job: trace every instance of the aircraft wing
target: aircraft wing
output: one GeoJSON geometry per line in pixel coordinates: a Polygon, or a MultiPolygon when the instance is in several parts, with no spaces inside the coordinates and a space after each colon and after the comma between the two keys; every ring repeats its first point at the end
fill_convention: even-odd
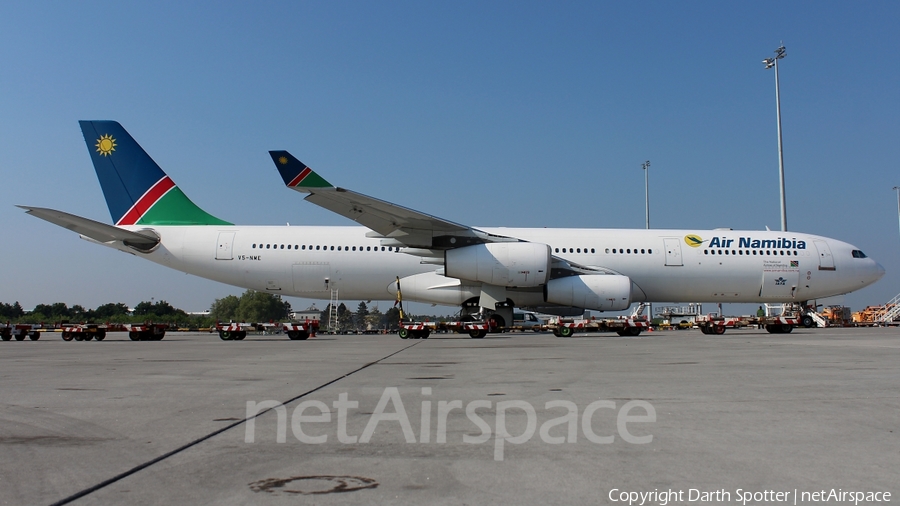
{"type": "Polygon", "coordinates": [[[148,250],[159,244],[159,238],[151,234],[135,232],[56,210],[38,207],[22,206],[16,206],[24,209],[29,214],[78,233],[83,236],[101,243],[107,243],[117,241],[121,241],[126,244],[142,250],[148,250]]]}
{"type": "Polygon", "coordinates": [[[480,230],[436,217],[349,190],[333,186],[307,166],[286,151],[269,151],[271,156],[286,185],[296,191],[309,194],[305,199],[324,208],[355,221],[375,232],[372,236],[395,240],[404,246],[440,250],[475,244],[490,242],[519,241],[517,239],[490,234],[480,230]]]}

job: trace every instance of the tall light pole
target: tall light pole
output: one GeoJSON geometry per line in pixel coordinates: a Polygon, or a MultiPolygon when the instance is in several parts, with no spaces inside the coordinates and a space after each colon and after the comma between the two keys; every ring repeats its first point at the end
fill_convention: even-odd
{"type": "Polygon", "coordinates": [[[900,221],[900,186],[896,186],[892,188],[894,189],[892,190],[897,191],[898,199],[898,221],[900,221]]]}
{"type": "Polygon", "coordinates": [[[649,173],[650,161],[648,160],[642,164],[642,168],[645,173],[645,201],[646,223],[646,229],[650,229],[649,203],[649,173]]]}
{"type": "MultiPolygon", "coordinates": [[[[650,161],[648,160],[642,164],[642,168],[645,173],[645,201],[646,223],[646,229],[650,230],[649,202],[649,173],[650,161]]],[[[652,311],[652,303],[648,303],[648,312],[649,316],[648,321],[651,325],[653,320],[652,311]]]]}
{"type": "Polygon", "coordinates": [[[766,69],[774,67],[775,71],[776,99],[777,127],[778,143],[779,165],[780,194],[781,212],[781,230],[786,232],[787,228],[786,211],[785,190],[783,156],[782,134],[781,121],[779,87],[778,60],[783,58],[787,55],[783,45],[775,50],[776,56],[763,60],[766,69]]]}

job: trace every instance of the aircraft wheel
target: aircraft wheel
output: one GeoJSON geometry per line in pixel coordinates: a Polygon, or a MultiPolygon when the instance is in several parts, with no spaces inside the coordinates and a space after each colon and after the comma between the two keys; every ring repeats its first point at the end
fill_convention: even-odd
{"type": "Polygon", "coordinates": [[[402,339],[407,339],[411,336],[409,330],[405,328],[402,328],[398,330],[398,336],[402,339]]]}
{"type": "Polygon", "coordinates": [[[40,332],[33,331],[28,333],[29,338],[33,341],[39,340],[40,336],[40,332]]]}
{"type": "Polygon", "coordinates": [[[814,322],[812,317],[808,315],[807,315],[803,317],[801,321],[802,325],[806,328],[811,328],[815,326],[815,322],[814,322]]]}
{"type": "Polygon", "coordinates": [[[484,338],[487,334],[487,330],[483,329],[474,329],[469,331],[469,334],[471,338],[478,339],[484,338]]]}

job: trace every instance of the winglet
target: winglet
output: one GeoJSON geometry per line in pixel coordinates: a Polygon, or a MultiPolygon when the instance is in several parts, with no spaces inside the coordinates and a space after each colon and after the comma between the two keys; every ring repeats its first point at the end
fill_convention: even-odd
{"type": "Polygon", "coordinates": [[[288,187],[298,191],[305,192],[318,188],[333,188],[333,186],[306,165],[297,159],[287,151],[268,151],[271,157],[282,177],[285,183],[288,187]]]}

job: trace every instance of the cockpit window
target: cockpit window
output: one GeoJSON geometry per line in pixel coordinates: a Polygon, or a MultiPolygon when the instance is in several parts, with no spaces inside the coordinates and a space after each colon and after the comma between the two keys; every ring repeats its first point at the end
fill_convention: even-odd
{"type": "Polygon", "coordinates": [[[851,255],[855,258],[867,258],[866,254],[860,250],[853,250],[851,255]]]}

